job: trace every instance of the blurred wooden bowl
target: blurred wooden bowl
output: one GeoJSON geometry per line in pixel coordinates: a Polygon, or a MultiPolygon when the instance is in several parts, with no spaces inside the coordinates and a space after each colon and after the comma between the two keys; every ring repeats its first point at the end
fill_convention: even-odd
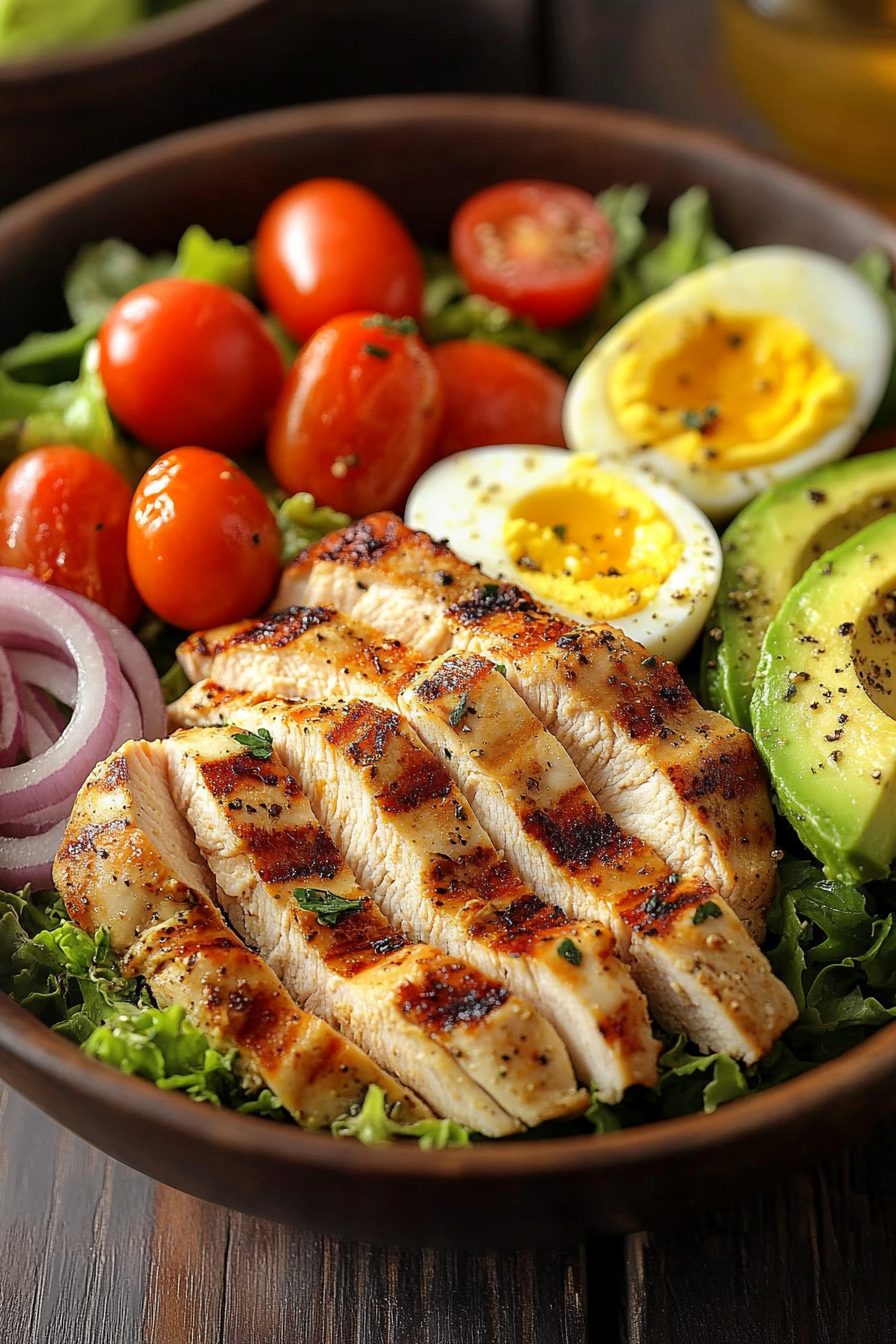
{"type": "MultiPolygon", "coordinates": [[[[411,1143],[375,1149],[204,1107],[138,1079],[122,1077],[80,1053],[0,994],[0,1075],[49,1114],[120,1160],[189,1193],[304,1228],[363,1240],[492,1246],[617,1234],[689,1215],[863,1136],[896,1104],[896,1023],[817,1071],[717,1111],[600,1137],[480,1144],[454,1151],[422,1153],[411,1143]]],[[[186,225],[198,221],[219,237],[250,238],[264,206],[282,189],[303,177],[325,173],[356,178],[380,193],[399,211],[421,241],[444,243],[452,212],[473,190],[506,177],[549,177],[595,191],[613,182],[649,182],[658,213],[684,188],[701,182],[709,189],[721,233],[737,246],[775,242],[807,245],[850,259],[871,243],[896,256],[896,226],[860,202],[777,162],[710,135],[636,116],[577,106],[495,98],[435,97],[368,100],[264,114],[189,133],[116,158],[50,188],[0,214],[0,347],[62,320],[60,281],[80,245],[116,234],[147,250],[173,245],[186,225]]]]}

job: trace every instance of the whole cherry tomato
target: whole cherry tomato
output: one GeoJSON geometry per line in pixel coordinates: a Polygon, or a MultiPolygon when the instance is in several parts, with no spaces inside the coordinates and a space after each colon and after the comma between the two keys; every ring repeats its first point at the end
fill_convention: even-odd
{"type": "Polygon", "coordinates": [[[279,196],[263,214],[257,237],[257,277],[265,301],[296,340],[304,343],[320,325],[343,313],[370,309],[398,318],[406,315],[419,319],[424,281],[421,259],[414,242],[400,220],[382,200],[362,186],[341,179],[319,178],[300,183],[279,196]]]}
{"type": "Polygon", "coordinates": [[[476,193],[457,212],[451,226],[451,252],[455,265],[471,289],[546,329],[563,325],[585,315],[603,291],[611,271],[615,237],[612,225],[590,195],[578,189],[545,181],[508,181],[476,193]]]}
{"type": "Polygon", "coordinates": [[[231,459],[200,447],[186,447],[160,457],[143,477],[133,498],[127,535],[127,555],[133,579],[143,600],[156,614],[180,628],[193,629],[229,622],[255,614],[271,595],[280,571],[280,533],[262,492],[231,459]]]}
{"type": "Polygon", "coordinates": [[[457,340],[436,345],[431,353],[442,384],[445,407],[436,447],[436,458],[481,446],[518,443],[565,447],[561,419],[567,383],[559,374],[535,358],[511,348],[485,341],[457,340]]]}
{"type": "Polygon", "coordinates": [[[114,467],[82,448],[73,446],[56,446],[33,450],[16,459],[0,477],[0,564],[25,569],[44,581],[92,599],[130,626],[139,614],[140,600],[129,575],[126,557],[127,524],[132,491],[114,467]]]}
{"type": "Polygon", "coordinates": [[[320,502],[353,515],[401,506],[415,480],[432,460],[442,409],[440,381],[430,355],[416,335],[414,323],[373,314],[354,313],[341,316],[321,327],[304,347],[288,377],[272,417],[267,444],[268,461],[276,480],[288,494],[307,490],[320,502]]]}
{"type": "Polygon", "coordinates": [[[214,450],[237,454],[260,442],[285,374],[281,357],[256,308],[235,290],[203,281],[167,277],[139,286],[116,303],[106,318],[99,333],[99,369],[112,412],[133,435],[159,452],[195,442],[214,450]]]}

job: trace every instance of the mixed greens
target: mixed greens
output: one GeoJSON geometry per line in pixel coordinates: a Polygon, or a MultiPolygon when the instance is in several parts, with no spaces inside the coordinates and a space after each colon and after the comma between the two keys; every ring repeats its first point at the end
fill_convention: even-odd
{"type": "MultiPolygon", "coordinates": [[[[865,890],[825,879],[815,862],[794,858],[780,864],[777,896],[768,913],[769,934],[763,947],[774,969],[794,995],[801,1015],[762,1061],[746,1067],[725,1054],[701,1055],[683,1037],[665,1038],[657,1089],[632,1088],[620,1104],[610,1106],[595,1098],[582,1120],[549,1123],[525,1135],[534,1138],[592,1132],[599,1134],[694,1113],[712,1113],[723,1104],[779,1084],[841,1054],[896,1018],[896,883],[876,884],[865,890]]],[[[254,1097],[245,1092],[235,1067],[235,1051],[223,1053],[185,1019],[182,1007],[158,1008],[142,981],[123,977],[103,932],[93,939],[70,922],[56,892],[32,893],[0,893],[0,989],[54,1030],[74,1041],[89,1055],[123,1071],[212,1104],[291,1123],[285,1110],[267,1089],[254,1097]]],[[[390,1118],[380,1089],[371,1088],[360,1111],[334,1123],[333,1134],[379,1144],[397,1136],[414,1137],[424,1149],[464,1146],[477,1137],[451,1120],[429,1120],[403,1126],[390,1118]]]]}

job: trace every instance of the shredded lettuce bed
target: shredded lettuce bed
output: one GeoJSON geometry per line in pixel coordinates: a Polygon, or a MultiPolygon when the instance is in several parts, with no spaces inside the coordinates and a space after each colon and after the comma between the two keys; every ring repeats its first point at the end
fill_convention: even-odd
{"type": "MultiPolygon", "coordinates": [[[[841,1054],[896,1018],[896,883],[874,884],[863,890],[826,879],[814,861],[793,858],[780,865],[777,895],[769,913],[765,950],[775,972],[795,996],[800,1016],[762,1061],[747,1067],[724,1054],[702,1055],[683,1037],[664,1037],[657,1088],[633,1087],[618,1105],[606,1105],[592,1089],[591,1105],[582,1120],[550,1122],[524,1135],[525,1140],[593,1131],[598,1134],[699,1112],[712,1113],[720,1106],[785,1081],[841,1054]]],[[[122,976],[104,931],[92,938],[70,922],[56,892],[33,893],[0,893],[0,989],[46,1024],[106,1064],[215,1105],[280,1120],[290,1118],[270,1091],[247,1096],[236,1070],[236,1051],[222,1052],[187,1021],[182,1007],[158,1008],[141,981],[122,976]]],[[[423,1149],[454,1147],[483,1140],[452,1120],[427,1120],[404,1126],[389,1116],[382,1090],[371,1086],[360,1110],[335,1122],[332,1133],[377,1145],[400,1137],[415,1138],[423,1149]]]]}

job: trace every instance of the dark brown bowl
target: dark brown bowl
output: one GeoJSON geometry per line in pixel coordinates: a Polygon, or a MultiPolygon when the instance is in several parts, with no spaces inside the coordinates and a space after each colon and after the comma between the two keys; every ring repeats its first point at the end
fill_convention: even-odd
{"type": "MultiPolygon", "coordinates": [[[[205,1107],[136,1079],[122,1077],[76,1051],[0,994],[0,1075],[52,1116],[127,1164],[195,1195],[305,1228],[366,1240],[490,1246],[554,1241],[628,1231],[691,1213],[862,1136],[896,1104],[896,1025],[811,1074],[716,1112],[597,1138],[482,1144],[463,1150],[424,1154],[410,1144],[375,1150],[205,1107]]],[[[440,97],[374,100],[266,114],[175,137],[107,162],[42,192],[0,215],[0,346],[60,319],[60,277],[80,245],[115,233],[149,250],[171,245],[191,221],[236,240],[250,237],[263,206],[280,190],[307,174],[330,173],[354,177],[385,195],[423,241],[443,242],[452,211],[471,191],[507,176],[545,176],[595,190],[615,181],[648,181],[660,207],[693,182],[709,187],[721,231],[737,245],[778,242],[808,245],[850,259],[866,245],[877,244],[896,256],[896,227],[861,203],[789,168],[716,138],[632,115],[533,101],[440,97]]]]}

